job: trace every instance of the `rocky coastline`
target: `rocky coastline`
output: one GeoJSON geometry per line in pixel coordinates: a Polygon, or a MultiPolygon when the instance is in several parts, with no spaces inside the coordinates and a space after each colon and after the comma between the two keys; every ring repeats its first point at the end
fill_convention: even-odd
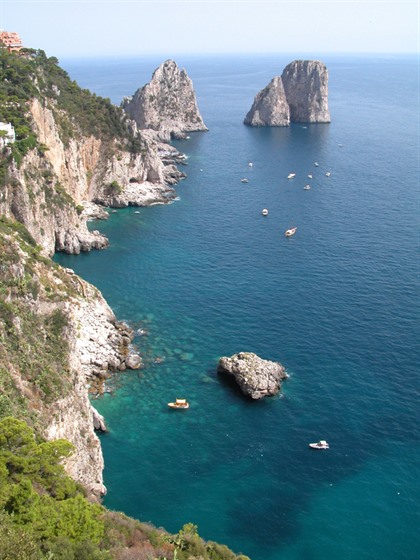
{"type": "MultiPolygon", "coordinates": [[[[37,386],[37,380],[27,380],[19,365],[19,356],[10,356],[11,383],[27,398],[28,409],[35,411],[39,431],[48,439],[64,438],[74,444],[75,452],[66,461],[66,471],[77,481],[84,485],[91,496],[100,496],[106,492],[102,476],[104,464],[100,443],[94,430],[106,431],[106,423],[92,406],[89,399],[89,392],[102,393],[106,381],[113,373],[142,367],[141,357],[132,345],[133,331],[126,325],[118,321],[99,291],[76,275],[71,269],[51,268],[50,258],[58,251],[76,254],[109,246],[107,238],[98,231],[89,231],[87,221],[94,219],[106,219],[110,208],[172,203],[177,197],[174,186],[187,175],[177,167],[186,163],[186,157],[169,143],[166,132],[153,129],[140,130],[135,122],[127,118],[121,109],[104,100],[101,106],[120,121],[114,126],[119,135],[114,137],[93,128],[89,133],[76,115],[69,114],[64,89],[69,87],[72,95],[86,96],[81,103],[95,103],[95,99],[74,88],[54,61],[49,65],[41,55],[41,65],[34,71],[45,77],[45,71],[53,76],[41,83],[54,82],[47,93],[41,89],[23,104],[37,146],[17,155],[14,147],[6,146],[2,154],[5,178],[0,195],[0,220],[5,220],[7,233],[1,231],[0,241],[7,247],[12,243],[19,262],[13,269],[22,285],[20,292],[14,286],[15,280],[7,275],[0,280],[5,283],[6,305],[18,302],[22,313],[48,323],[57,313],[63,317],[63,341],[68,347],[62,381],[64,387],[72,387],[50,403],[45,402],[37,386]],[[36,276],[28,263],[33,260],[31,244],[39,248],[36,259],[36,276]]],[[[18,314],[10,328],[4,326],[0,316],[0,332],[22,338],[21,321],[18,314]]],[[[178,73],[181,86],[193,87],[185,71],[180,72],[171,64],[171,68],[178,73]]],[[[197,116],[193,129],[200,130],[207,129],[197,116]]],[[[192,129],[190,123],[182,129],[192,129]]]]}

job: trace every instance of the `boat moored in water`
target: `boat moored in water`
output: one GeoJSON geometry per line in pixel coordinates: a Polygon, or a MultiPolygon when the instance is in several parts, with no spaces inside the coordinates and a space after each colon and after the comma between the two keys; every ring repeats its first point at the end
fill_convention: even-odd
{"type": "Polygon", "coordinates": [[[291,228],[285,231],[285,235],[286,237],[290,237],[294,235],[296,233],[297,229],[297,227],[293,227],[295,228],[291,228]]]}
{"type": "Polygon", "coordinates": [[[175,402],[172,402],[168,403],[168,407],[174,409],[187,409],[189,408],[189,404],[186,399],[179,399],[177,398],[175,402]]]}
{"type": "Polygon", "coordinates": [[[329,449],[329,445],[325,440],[321,440],[315,443],[310,443],[309,446],[310,448],[315,449],[329,449]]]}
{"type": "Polygon", "coordinates": [[[241,181],[241,183],[248,183],[248,179],[246,178],[242,178],[241,181]]]}
{"type": "Polygon", "coordinates": [[[291,173],[286,177],[289,179],[291,179],[295,177],[296,175],[295,173],[291,173]]]}
{"type": "Polygon", "coordinates": [[[262,211],[262,215],[265,216],[269,215],[268,214],[268,209],[264,208],[262,211]]]}

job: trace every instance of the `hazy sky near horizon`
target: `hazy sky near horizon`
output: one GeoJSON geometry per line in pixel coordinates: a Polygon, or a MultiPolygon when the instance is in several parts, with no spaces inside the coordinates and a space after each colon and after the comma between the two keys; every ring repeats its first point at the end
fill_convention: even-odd
{"type": "Polygon", "coordinates": [[[173,54],[230,53],[419,53],[419,0],[12,0],[0,0],[0,28],[19,32],[25,46],[44,49],[49,56],[66,57],[88,57],[106,55],[146,55],[161,54],[169,57],[173,54]]]}

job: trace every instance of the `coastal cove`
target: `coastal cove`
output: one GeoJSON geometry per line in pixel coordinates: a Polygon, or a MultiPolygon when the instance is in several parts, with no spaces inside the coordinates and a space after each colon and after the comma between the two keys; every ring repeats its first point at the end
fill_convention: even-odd
{"type": "MultiPolygon", "coordinates": [[[[110,211],[110,219],[89,224],[109,238],[109,248],[79,255],[56,254],[55,260],[98,287],[116,315],[138,331],[134,341],[144,359],[144,369],[114,375],[109,393],[93,402],[106,420],[110,432],[101,437],[105,461],[106,506],[175,532],[187,521],[196,524],[202,537],[221,542],[255,560],[414,559],[420,546],[418,510],[420,488],[415,466],[420,459],[417,399],[419,301],[417,279],[418,192],[417,121],[418,60],[414,57],[319,57],[328,66],[331,124],[308,125],[294,124],[286,128],[249,128],[242,123],[256,93],[292,60],[284,56],[177,58],[193,81],[200,111],[210,131],[191,134],[189,140],[172,143],[187,155],[186,178],[175,187],[180,199],[168,205],[110,211]],[[291,378],[282,384],[282,394],[256,403],[244,398],[235,386],[216,374],[218,358],[245,350],[284,364],[291,378]],[[189,411],[170,411],[165,404],[177,397],[189,399],[189,411]],[[309,450],[308,442],[327,439],[331,449],[321,452],[309,450]],[[285,229],[298,226],[295,237],[284,238],[285,229]]],[[[148,81],[162,59],[60,61],[78,84],[118,103],[148,81]]]]}

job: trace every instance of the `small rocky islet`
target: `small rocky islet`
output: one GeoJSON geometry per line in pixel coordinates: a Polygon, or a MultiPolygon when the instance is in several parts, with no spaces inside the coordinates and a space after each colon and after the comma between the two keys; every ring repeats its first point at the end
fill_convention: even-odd
{"type": "Polygon", "coordinates": [[[285,368],[281,363],[263,359],[254,353],[250,352],[241,352],[228,357],[221,357],[218,362],[217,373],[226,375],[233,376],[243,393],[252,399],[258,400],[268,396],[276,395],[280,391],[281,381],[288,378],[285,368]]]}

